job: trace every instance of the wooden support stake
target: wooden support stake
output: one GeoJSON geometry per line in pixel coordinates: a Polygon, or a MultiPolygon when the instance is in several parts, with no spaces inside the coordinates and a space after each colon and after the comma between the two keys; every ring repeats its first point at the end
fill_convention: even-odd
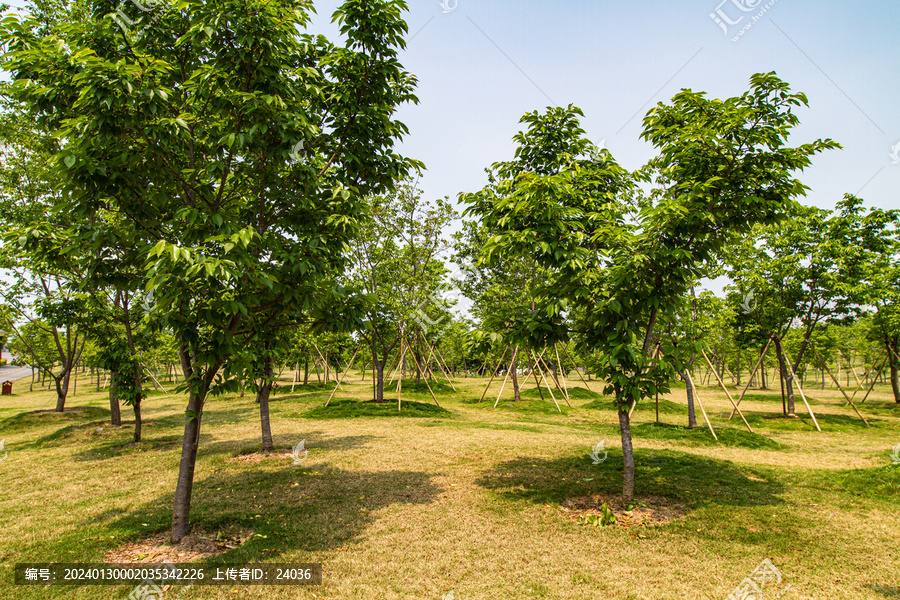
{"type": "MultiPolygon", "coordinates": [[[[865,384],[859,378],[855,373],[855,369],[853,371],[859,384],[858,386],[850,398],[855,398],[858,392],[865,384]]],[[[878,354],[876,358],[873,362],[873,367],[878,361],[884,353],[884,348],[879,354],[878,354]]]]}
{"type": "MultiPolygon", "coordinates": [[[[424,381],[436,405],[440,408],[440,405],[437,400],[437,399],[428,382],[427,377],[423,377],[423,381],[424,381]]],[[[411,355],[418,369],[422,372],[422,370],[415,356],[414,351],[411,355]]],[[[407,341],[407,347],[409,344],[407,339],[407,341]]]]}
{"type": "Polygon", "coordinates": [[[535,365],[540,373],[541,373],[541,377],[547,385],[547,388],[559,412],[562,413],[561,408],[555,398],[552,391],[552,387],[547,384],[547,379],[544,374],[543,370],[541,370],[540,365],[534,351],[532,349],[532,355],[535,359],[535,365]]]}
{"type": "Polygon", "coordinates": [[[700,349],[703,355],[716,377],[719,384],[728,397],[734,408],[740,415],[743,421],[750,432],[753,433],[752,429],[741,411],[730,394],[721,378],[715,370],[712,363],[704,350],[700,349]]]}
{"type": "MultiPolygon", "coordinates": [[[[324,406],[327,407],[330,402],[334,396],[340,384],[345,378],[349,372],[349,366],[348,369],[343,372],[339,382],[337,386],[336,385],[329,397],[324,406]]],[[[356,357],[361,347],[361,346],[356,349],[350,361],[351,364],[356,357]]]]}
{"type": "Polygon", "coordinates": [[[806,398],[801,385],[794,372],[791,364],[785,352],[782,355],[783,361],[788,367],[793,379],[796,384],[802,398],[815,425],[817,430],[821,432],[822,431],[810,406],[806,398]]]}
{"type": "MultiPolygon", "coordinates": [[[[402,411],[401,410],[402,385],[402,375],[398,381],[398,412],[402,411]]],[[[401,365],[405,359],[406,348],[401,342],[400,363],[401,365]]]]}
{"type": "Polygon", "coordinates": [[[437,360],[439,368],[445,376],[452,389],[456,392],[456,389],[449,377],[449,375],[444,371],[439,358],[435,355],[435,346],[428,344],[427,339],[425,344],[429,346],[430,350],[428,361],[433,357],[437,360]]]}
{"type": "Polygon", "coordinates": [[[449,383],[450,383],[454,391],[457,391],[452,381],[449,376],[450,370],[445,358],[440,350],[435,346],[436,357],[437,357],[439,362],[439,366],[442,364],[449,383]]]}
{"type": "Polygon", "coordinates": [[[811,340],[810,339],[809,345],[820,362],[827,371],[829,375],[836,384],[844,397],[853,408],[866,425],[869,426],[868,422],[860,412],[856,406],[848,396],[843,388],[824,360],[818,352],[811,340]]]}
{"type": "MultiPolygon", "coordinates": [[[[541,365],[542,363],[547,374],[551,374],[549,367],[547,363],[544,359],[546,348],[538,358],[541,365]]],[[[554,382],[557,388],[564,396],[564,397],[567,404],[571,409],[571,405],[565,392],[560,386],[557,380],[554,378],[554,382]]],[[[549,379],[542,372],[542,376],[546,384],[549,379]]],[[[550,388],[551,396],[556,403],[555,397],[553,397],[552,390],[548,384],[548,390],[550,388]]]]}
{"type": "Polygon", "coordinates": [[[153,381],[157,389],[161,389],[164,393],[168,393],[158,380],[146,366],[144,366],[143,369],[150,377],[153,381]]]}
{"type": "Polygon", "coordinates": [[[509,349],[508,345],[504,350],[499,360],[495,369],[492,374],[490,379],[481,396],[479,403],[484,399],[486,393],[500,368],[502,361],[509,349]]]}
{"type": "Polygon", "coordinates": [[[697,389],[696,385],[694,384],[690,374],[690,370],[685,368],[685,373],[694,391],[694,396],[697,401],[699,406],[708,426],[711,433],[716,441],[718,441],[718,438],[713,428],[706,412],[704,408],[697,389]]]}
{"type": "Polygon", "coordinates": [[[573,367],[576,371],[578,373],[579,377],[584,384],[587,390],[591,391],[588,383],[581,374],[581,373],[577,368],[577,363],[573,360],[568,352],[567,348],[564,345],[563,350],[564,353],[571,362],[573,362],[573,367]]]}
{"type": "Polygon", "coordinates": [[[881,365],[877,371],[872,379],[872,383],[869,388],[864,398],[860,403],[864,403],[867,399],[874,387],[877,382],[878,376],[883,372],[885,364],[886,364],[889,356],[885,356],[885,357],[882,361],[881,365]]]}
{"type": "Polygon", "coordinates": [[[568,404],[570,398],[567,387],[566,378],[566,372],[561,361],[558,349],[558,343],[554,345],[554,350],[556,355],[558,366],[559,372],[561,373],[562,377],[563,384],[565,396],[568,404]]]}
{"type": "MultiPolygon", "coordinates": [[[[511,369],[507,369],[500,391],[493,407],[496,408],[502,395],[506,382],[509,378],[511,369]]],[[[511,367],[515,357],[518,349],[518,345],[512,352],[510,365],[511,367]]],[[[504,357],[506,353],[504,350],[504,357]]],[[[499,369],[499,363],[498,365],[498,371],[499,369]]]]}
{"type": "MultiPolygon", "coordinates": [[[[771,337],[770,337],[756,365],[749,375],[747,383],[736,403],[738,407],[750,386],[753,380],[753,378],[763,361],[771,345],[772,341],[771,337]]],[[[733,418],[736,413],[734,409],[729,417],[729,421],[733,418]]]]}

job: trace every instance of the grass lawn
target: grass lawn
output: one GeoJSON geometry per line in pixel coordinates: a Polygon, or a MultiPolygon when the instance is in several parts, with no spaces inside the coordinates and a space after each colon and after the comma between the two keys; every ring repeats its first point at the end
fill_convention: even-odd
{"type": "MultiPolygon", "coordinates": [[[[781,418],[780,393],[755,390],[741,406],[754,431],[748,432],[721,391],[701,387],[700,396],[720,439],[714,442],[698,408],[699,429],[688,430],[683,388],[661,398],[658,425],[652,402],[633,413],[637,507],[630,516],[621,505],[621,456],[617,417],[608,399],[570,379],[571,406],[556,392],[560,413],[549,396],[526,391],[520,404],[512,402],[509,386],[495,409],[498,381],[478,404],[486,379],[461,379],[433,386],[439,409],[426,388],[403,381],[404,410],[398,415],[395,392],[384,405],[371,404],[371,388],[356,373],[324,408],[331,386],[291,387],[288,373],[271,402],[272,427],[279,455],[259,457],[259,416],[252,396],[211,398],[204,415],[191,514],[193,529],[208,537],[238,540],[233,548],[205,562],[323,563],[324,585],[312,587],[201,586],[166,589],[164,599],[447,599],[533,599],[723,599],[767,557],[783,574],[781,585],[765,587],[764,599],[900,599],[900,465],[892,465],[890,450],[900,443],[900,406],[893,404],[888,386],[879,386],[860,409],[872,426],[867,428],[834,390],[810,390],[811,403],[823,432],[816,431],[798,395],[797,419],[781,418]],[[619,514],[618,522],[603,528],[584,518],[607,502],[619,514]],[[595,465],[587,454],[603,439],[607,459],[595,465]],[[299,464],[292,460],[291,448],[303,439],[309,452],[299,464]]],[[[169,529],[186,402],[182,395],[154,393],[144,402],[144,443],[131,445],[130,408],[123,407],[124,428],[110,428],[106,392],[82,391],[68,398],[66,414],[44,413],[55,405],[55,395],[45,390],[28,394],[25,379],[16,384],[17,395],[0,397],[0,437],[5,444],[0,463],[4,494],[0,498],[1,598],[127,598],[133,587],[33,587],[12,585],[12,567],[19,562],[102,562],[105,556],[164,533],[169,529]]]]}

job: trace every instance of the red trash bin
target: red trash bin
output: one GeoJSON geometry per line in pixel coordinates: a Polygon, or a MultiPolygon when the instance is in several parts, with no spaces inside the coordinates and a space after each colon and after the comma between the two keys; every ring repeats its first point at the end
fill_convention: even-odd
{"type": "Polygon", "coordinates": [[[13,385],[11,381],[7,381],[2,383],[2,395],[11,395],[12,393],[12,385],[13,385]]]}

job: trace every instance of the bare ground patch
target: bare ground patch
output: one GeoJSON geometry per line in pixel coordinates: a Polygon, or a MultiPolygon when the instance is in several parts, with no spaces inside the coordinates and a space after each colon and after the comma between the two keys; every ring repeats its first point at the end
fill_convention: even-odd
{"type": "Polygon", "coordinates": [[[666,498],[654,496],[638,497],[633,500],[631,511],[622,496],[608,496],[601,494],[592,495],[569,498],[560,505],[560,510],[570,519],[584,522],[587,515],[595,515],[602,518],[602,505],[607,502],[609,508],[616,517],[616,525],[627,528],[635,526],[641,526],[645,527],[665,524],[675,519],[683,517],[690,512],[687,508],[666,498]]]}
{"type": "Polygon", "coordinates": [[[242,454],[226,459],[226,462],[239,463],[259,463],[265,460],[274,459],[294,459],[294,454],[289,451],[285,452],[262,453],[258,452],[249,454],[242,454]]]}
{"type": "Polygon", "coordinates": [[[170,542],[168,533],[163,533],[129,543],[108,552],[104,555],[104,562],[118,564],[134,562],[160,563],[165,562],[192,562],[220,554],[239,547],[253,536],[253,532],[241,530],[231,534],[207,534],[203,532],[197,532],[185,537],[177,545],[170,542]]]}

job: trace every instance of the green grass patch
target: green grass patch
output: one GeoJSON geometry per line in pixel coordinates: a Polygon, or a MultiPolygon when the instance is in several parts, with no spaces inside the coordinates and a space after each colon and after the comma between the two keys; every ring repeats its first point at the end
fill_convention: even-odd
{"type": "MultiPolygon", "coordinates": [[[[658,496],[680,502],[692,508],[709,505],[753,506],[783,504],[780,496],[786,488],[770,471],[756,468],[748,469],[731,462],[676,451],[637,450],[635,454],[635,496],[658,496]]],[[[595,466],[588,456],[590,448],[586,445],[577,456],[548,459],[523,457],[502,462],[484,473],[476,483],[507,500],[559,504],[570,498],[594,494],[621,495],[622,479],[622,457],[620,449],[610,449],[607,460],[595,466]]]]}
{"type": "MultiPolygon", "coordinates": [[[[687,414],[687,406],[667,400],[659,400],[659,412],[662,414],[687,414]]],[[[617,406],[614,399],[606,397],[595,401],[581,405],[580,408],[613,411],[617,411],[617,406]]],[[[648,412],[655,413],[656,405],[654,400],[646,400],[638,403],[636,410],[638,412],[648,412]]]]}
{"type": "MultiPolygon", "coordinates": [[[[403,379],[401,391],[403,393],[430,395],[429,386],[435,395],[447,394],[451,394],[455,393],[453,389],[447,382],[435,381],[429,381],[427,385],[424,380],[416,384],[415,379],[403,379]]],[[[397,392],[397,381],[390,384],[385,384],[384,388],[385,392],[397,392]]]]}
{"type": "MultiPolygon", "coordinates": [[[[288,394],[293,394],[313,392],[329,392],[336,387],[336,383],[332,380],[327,382],[310,382],[306,384],[298,383],[293,386],[293,393],[291,390],[291,385],[284,383],[281,384],[273,390],[273,395],[288,394]]],[[[348,385],[348,381],[342,382],[342,387],[348,385]]]]}
{"type": "Polygon", "coordinates": [[[863,469],[835,470],[818,470],[808,477],[803,485],[808,488],[819,493],[825,491],[861,497],[871,500],[885,501],[900,506],[900,465],[889,465],[882,467],[863,469]]]}
{"type": "MultiPolygon", "coordinates": [[[[796,417],[785,417],[780,408],[776,411],[769,413],[751,412],[743,409],[743,414],[752,427],[781,431],[794,432],[816,431],[815,426],[804,405],[801,403],[795,407],[796,417]]],[[[823,431],[862,432],[870,428],[848,407],[849,415],[816,414],[816,418],[823,431]]],[[[884,426],[880,419],[866,418],[872,428],[884,426]]]]}
{"type": "Polygon", "coordinates": [[[364,417],[453,417],[451,412],[436,405],[413,401],[403,401],[401,410],[397,411],[397,404],[391,400],[378,404],[374,400],[364,401],[344,400],[333,400],[327,407],[319,406],[303,413],[299,416],[312,419],[342,419],[364,417]]]}
{"type": "Polygon", "coordinates": [[[782,450],[788,447],[765,436],[740,429],[729,427],[718,427],[714,425],[718,441],[714,439],[705,425],[690,429],[684,426],[661,423],[643,423],[631,427],[633,437],[672,441],[690,445],[718,445],[758,449],[782,450]]]}
{"type": "Polygon", "coordinates": [[[61,413],[41,410],[21,413],[17,415],[0,420],[0,431],[5,432],[23,431],[35,427],[44,427],[56,425],[63,425],[82,426],[90,422],[108,420],[110,416],[109,409],[98,407],[76,407],[61,413]]]}
{"type": "MultiPolygon", "coordinates": [[[[545,401],[525,398],[523,393],[523,400],[516,402],[511,398],[502,398],[498,404],[496,409],[522,414],[568,415],[568,409],[563,398],[556,399],[560,404],[559,409],[550,399],[548,394],[545,401]]],[[[477,399],[463,401],[464,403],[480,409],[492,409],[496,396],[493,399],[487,398],[479,404],[477,399]]]]}

